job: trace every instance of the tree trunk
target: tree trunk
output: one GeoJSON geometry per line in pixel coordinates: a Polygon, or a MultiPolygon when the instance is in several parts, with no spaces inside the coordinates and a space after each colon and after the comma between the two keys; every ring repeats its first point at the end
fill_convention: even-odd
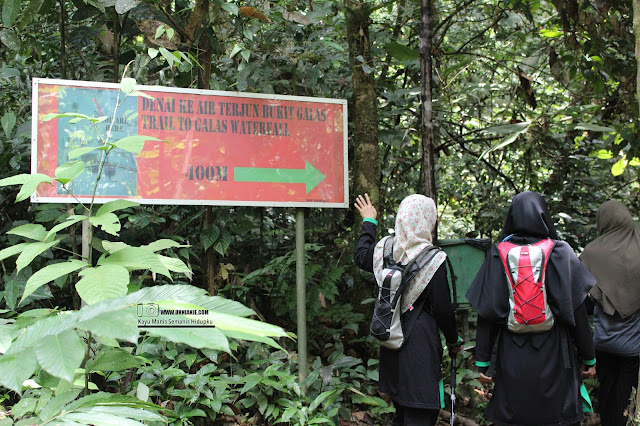
{"type": "MultiPolygon", "coordinates": [[[[379,163],[378,140],[379,136],[378,125],[377,98],[375,79],[373,73],[374,66],[371,56],[371,45],[369,37],[369,26],[371,22],[369,5],[355,0],[345,0],[345,18],[349,51],[349,61],[352,71],[352,80],[354,96],[351,116],[354,124],[353,139],[354,147],[353,170],[353,195],[368,193],[375,206],[379,208],[379,163]]],[[[372,296],[371,287],[361,279],[358,272],[354,271],[354,286],[352,298],[354,309],[362,313],[369,313],[372,306],[359,304],[363,300],[372,296]]],[[[360,218],[356,215],[354,230],[354,240],[358,237],[360,230],[360,218]]]]}
{"type": "Polygon", "coordinates": [[[636,94],[640,113],[640,0],[633,0],[633,31],[635,35],[635,54],[637,66],[636,85],[636,94]]]}
{"type": "Polygon", "coordinates": [[[420,44],[420,55],[422,86],[422,135],[423,157],[423,168],[425,187],[425,195],[431,198],[437,203],[437,195],[435,177],[434,143],[433,120],[432,89],[432,58],[431,54],[432,46],[432,40],[431,19],[432,11],[431,0],[421,0],[421,22],[422,26],[420,44]]]}

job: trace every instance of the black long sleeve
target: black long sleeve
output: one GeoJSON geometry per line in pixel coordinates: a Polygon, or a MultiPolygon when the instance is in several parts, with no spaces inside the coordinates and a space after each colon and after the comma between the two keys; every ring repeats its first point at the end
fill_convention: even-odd
{"type": "Polygon", "coordinates": [[[354,260],[357,266],[363,270],[369,272],[373,272],[373,258],[376,241],[377,226],[373,222],[364,221],[362,225],[361,235],[358,239],[354,255],[354,260]]]}
{"type": "Polygon", "coordinates": [[[595,361],[595,349],[591,330],[589,322],[587,302],[583,302],[574,312],[576,327],[570,327],[570,333],[573,339],[580,357],[584,361],[589,365],[592,365],[595,361]]]}
{"type": "Polygon", "coordinates": [[[438,269],[427,287],[425,292],[426,302],[429,311],[436,320],[439,328],[444,335],[448,344],[455,344],[458,339],[455,312],[451,298],[450,288],[448,284],[447,275],[446,263],[443,263],[438,269]]]}
{"type": "Polygon", "coordinates": [[[494,322],[487,320],[481,316],[478,316],[476,335],[476,343],[475,352],[476,366],[478,366],[481,373],[486,373],[489,367],[491,359],[493,347],[497,336],[500,330],[500,326],[494,322]]]}

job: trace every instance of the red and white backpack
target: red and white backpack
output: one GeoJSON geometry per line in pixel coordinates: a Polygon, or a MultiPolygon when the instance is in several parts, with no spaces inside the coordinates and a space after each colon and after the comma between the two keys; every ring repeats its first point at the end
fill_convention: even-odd
{"type": "Polygon", "coordinates": [[[545,273],[550,254],[556,243],[550,239],[544,239],[534,244],[518,245],[505,240],[497,245],[509,285],[509,314],[507,323],[508,329],[516,333],[529,333],[542,332],[551,329],[554,323],[553,315],[548,303],[545,282],[545,273]]]}

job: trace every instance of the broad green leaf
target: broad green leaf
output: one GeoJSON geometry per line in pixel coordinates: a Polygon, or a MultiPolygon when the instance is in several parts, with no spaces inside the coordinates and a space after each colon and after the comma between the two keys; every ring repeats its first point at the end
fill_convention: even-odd
{"type": "Polygon", "coordinates": [[[160,46],[159,50],[160,54],[166,59],[169,64],[170,67],[172,67],[176,61],[176,57],[169,51],[165,48],[160,46]]]}
{"type": "Polygon", "coordinates": [[[116,0],[115,8],[116,12],[120,15],[122,15],[133,9],[140,4],[140,1],[136,0],[116,0]]]}
{"type": "Polygon", "coordinates": [[[206,251],[217,241],[220,236],[221,231],[217,225],[212,224],[206,226],[200,233],[200,240],[202,244],[205,251],[206,251]]]}
{"type": "Polygon", "coordinates": [[[157,254],[147,249],[140,247],[127,247],[105,257],[101,257],[98,261],[98,265],[117,265],[122,266],[130,270],[148,269],[152,271],[166,276],[171,278],[168,270],[160,260],[157,254]]]}
{"type": "Polygon", "coordinates": [[[106,348],[94,358],[90,359],[86,364],[85,371],[92,372],[98,371],[102,372],[119,371],[126,370],[130,368],[137,368],[141,366],[140,360],[125,350],[120,348],[106,348]]]}
{"type": "Polygon", "coordinates": [[[143,401],[148,401],[150,390],[148,386],[141,382],[138,382],[138,384],[136,392],[136,397],[143,401]]]}
{"type": "Polygon", "coordinates": [[[229,56],[231,58],[232,58],[237,54],[242,51],[243,47],[244,49],[244,44],[242,43],[238,44],[235,44],[229,56]]]}
{"type": "Polygon", "coordinates": [[[108,312],[97,316],[88,320],[77,323],[77,328],[88,331],[97,336],[125,341],[133,343],[137,343],[139,338],[138,319],[132,307],[124,310],[120,310],[116,312],[108,312]]]}
{"type": "Polygon", "coordinates": [[[237,4],[224,2],[221,7],[232,15],[237,16],[239,12],[239,7],[236,5],[237,4]]]}
{"type": "Polygon", "coordinates": [[[43,225],[37,224],[25,224],[12,229],[6,234],[16,235],[31,239],[32,240],[43,242],[47,236],[47,232],[43,225]]]}
{"type": "Polygon", "coordinates": [[[210,311],[206,318],[212,322],[217,328],[249,334],[257,336],[272,337],[286,337],[287,333],[285,330],[277,326],[259,321],[246,318],[238,317],[222,313],[210,311]]]}
{"type": "Polygon", "coordinates": [[[99,216],[103,214],[112,212],[116,211],[130,207],[135,207],[140,205],[139,203],[132,201],[128,200],[118,199],[119,200],[114,200],[106,203],[101,206],[96,213],[96,216],[99,216]]]}
{"type": "Polygon", "coordinates": [[[541,36],[548,38],[554,38],[562,36],[565,33],[562,31],[546,29],[540,29],[539,32],[541,36]]]}
{"type": "Polygon", "coordinates": [[[228,341],[224,334],[219,330],[215,328],[194,327],[188,328],[149,328],[144,330],[153,335],[163,337],[173,342],[183,343],[198,349],[206,348],[218,350],[230,353],[231,351],[229,347],[228,341]]]}
{"type": "Polygon", "coordinates": [[[583,130],[599,132],[613,132],[617,131],[614,128],[587,123],[580,123],[574,127],[577,130],[583,130]]]}
{"type": "Polygon", "coordinates": [[[600,149],[602,150],[595,151],[590,155],[592,156],[599,159],[609,159],[613,158],[613,152],[609,150],[604,149],[600,149]]]}
{"type": "Polygon", "coordinates": [[[385,48],[390,55],[400,61],[415,60],[419,59],[420,55],[418,50],[399,43],[395,41],[387,44],[385,48]]]}
{"type": "Polygon", "coordinates": [[[51,242],[46,242],[29,243],[23,248],[22,252],[19,256],[16,261],[16,271],[18,272],[30,264],[33,260],[33,259],[54,246],[60,241],[56,240],[51,242]]]}
{"type": "Polygon", "coordinates": [[[344,389],[337,389],[335,390],[327,391],[323,392],[316,397],[309,406],[309,411],[313,411],[324,401],[328,399],[329,397],[329,401],[328,403],[332,402],[330,397],[339,395],[343,390],[344,389]]]}
{"type": "Polygon", "coordinates": [[[164,34],[166,30],[166,26],[164,25],[159,25],[156,31],[154,38],[156,39],[160,38],[164,34]]]}
{"type": "Polygon", "coordinates": [[[109,253],[114,253],[118,251],[131,246],[130,246],[123,242],[118,242],[102,241],[102,246],[105,251],[109,253]]]}
{"type": "Polygon", "coordinates": [[[18,51],[21,47],[21,40],[13,29],[2,29],[0,32],[0,41],[9,49],[14,51],[18,51]]]}
{"type": "Polygon", "coordinates": [[[109,212],[94,216],[89,218],[89,222],[95,227],[100,227],[103,231],[115,236],[117,236],[121,228],[121,225],[118,217],[113,213],[109,212]]]}
{"type": "Polygon", "coordinates": [[[68,160],[72,160],[76,158],[81,157],[86,154],[95,150],[106,150],[107,148],[103,146],[99,146],[101,147],[87,147],[77,148],[72,150],[68,152],[68,160]]]}
{"type": "Polygon", "coordinates": [[[76,285],[76,289],[81,298],[88,304],[91,305],[106,299],[113,299],[127,295],[127,288],[130,278],[129,272],[125,267],[117,265],[104,265],[93,268],[88,268],[83,270],[78,274],[82,277],[76,285]]]}
{"type": "Polygon", "coordinates": [[[159,54],[159,50],[154,48],[150,48],[152,47],[148,48],[148,54],[153,60],[159,54]]]}
{"type": "Polygon", "coordinates": [[[38,14],[45,0],[32,0],[28,2],[27,7],[22,9],[21,12],[20,23],[20,27],[24,28],[34,20],[38,14]]]}
{"type": "Polygon", "coordinates": [[[188,274],[192,273],[191,269],[181,260],[177,258],[170,257],[161,255],[157,255],[159,259],[169,271],[179,273],[188,274]]]}
{"type": "Polygon", "coordinates": [[[214,245],[214,248],[219,254],[224,255],[233,240],[232,235],[225,230],[223,230],[220,236],[216,241],[214,245]]]}
{"type": "Polygon", "coordinates": [[[120,84],[120,90],[126,94],[127,94],[131,93],[134,89],[137,83],[135,79],[131,78],[125,78],[127,77],[123,78],[120,84]]]}
{"type": "Polygon", "coordinates": [[[84,408],[72,414],[66,414],[60,417],[63,420],[70,420],[89,419],[90,424],[94,424],[98,426],[103,425],[113,425],[110,416],[116,417],[117,425],[127,426],[130,425],[147,425],[144,423],[135,422],[131,419],[143,421],[167,423],[165,418],[158,414],[139,408],[134,408],[126,406],[120,406],[112,404],[108,405],[84,408]]]}
{"type": "Polygon", "coordinates": [[[54,265],[48,265],[34,273],[28,280],[22,296],[21,302],[41,286],[62,276],[73,272],[81,268],[88,266],[88,264],[79,260],[73,259],[66,262],[53,264],[54,265]]]}
{"type": "Polygon", "coordinates": [[[151,136],[139,135],[134,135],[132,136],[128,136],[117,141],[113,143],[113,145],[126,151],[133,153],[138,154],[143,150],[145,141],[162,141],[162,140],[151,136]]]}
{"type": "Polygon", "coordinates": [[[41,121],[46,122],[51,120],[55,118],[67,118],[76,119],[75,123],[81,120],[88,120],[94,123],[97,123],[103,121],[108,117],[104,116],[98,117],[91,117],[85,114],[77,113],[49,113],[43,117],[41,121]]]}
{"type": "Polygon", "coordinates": [[[52,398],[48,402],[41,410],[39,416],[42,421],[48,421],[59,414],[60,414],[64,407],[73,402],[78,396],[82,391],[79,389],[70,389],[63,392],[59,389],[57,389],[57,394],[52,398]]]}
{"type": "Polygon", "coordinates": [[[0,356],[0,385],[12,390],[20,394],[22,391],[22,383],[32,377],[37,367],[36,357],[32,349],[8,355],[7,354],[0,356]]]}
{"type": "Polygon", "coordinates": [[[21,9],[21,0],[5,0],[4,3],[2,13],[2,20],[4,27],[11,27],[19,16],[21,9]]]}
{"type": "Polygon", "coordinates": [[[68,217],[66,221],[55,226],[49,231],[44,240],[47,241],[51,236],[56,234],[60,231],[69,227],[81,221],[89,218],[88,216],[75,215],[68,217]]]}
{"type": "Polygon", "coordinates": [[[156,411],[165,410],[167,409],[152,403],[142,401],[135,397],[126,395],[115,394],[104,392],[97,392],[99,393],[90,394],[72,402],[64,408],[66,412],[73,412],[92,407],[125,407],[143,409],[150,411],[156,411]]]}
{"type": "Polygon", "coordinates": [[[74,179],[78,176],[84,171],[85,167],[85,163],[81,161],[72,161],[64,164],[57,167],[55,171],[56,180],[63,184],[63,185],[74,179]]]}
{"type": "Polygon", "coordinates": [[[190,247],[190,245],[183,245],[173,240],[169,239],[161,239],[141,247],[147,248],[152,251],[155,252],[163,250],[170,248],[175,248],[190,247]]]}
{"type": "MultiPolygon", "coordinates": [[[[12,112],[7,112],[0,120],[0,122],[5,133],[6,138],[9,139],[14,128],[16,123],[16,117],[14,113],[12,112]]],[[[6,7],[6,2],[5,5],[6,7]]]]}
{"type": "Polygon", "coordinates": [[[21,252],[29,243],[21,243],[16,245],[8,247],[2,250],[0,250],[0,261],[1,261],[17,254],[21,252]]]}
{"type": "Polygon", "coordinates": [[[617,176],[621,175],[624,171],[626,167],[627,163],[625,158],[622,158],[616,162],[611,168],[611,172],[613,176],[617,176]]]}
{"type": "Polygon", "coordinates": [[[509,134],[515,132],[521,132],[527,130],[532,123],[528,121],[524,122],[504,125],[495,126],[483,129],[481,133],[494,134],[509,134]]]}
{"type": "Polygon", "coordinates": [[[50,177],[43,174],[22,174],[3,179],[0,180],[0,187],[3,186],[21,184],[22,186],[16,198],[16,202],[23,201],[33,194],[40,183],[52,183],[52,179],[50,177]]]}
{"type": "Polygon", "coordinates": [[[84,358],[86,347],[82,340],[74,330],[68,330],[56,335],[47,336],[41,339],[35,346],[36,357],[41,367],[50,374],[55,376],[73,383],[76,368],[79,368],[84,358]]]}
{"type": "Polygon", "coordinates": [[[640,159],[636,157],[634,157],[630,162],[629,160],[628,165],[633,166],[639,166],[640,164],[640,159]]]}
{"type": "Polygon", "coordinates": [[[516,141],[519,136],[527,131],[531,123],[527,122],[525,123],[520,123],[512,125],[500,126],[495,127],[488,129],[486,129],[482,132],[491,133],[500,133],[512,126],[518,126],[519,130],[503,139],[496,144],[491,147],[483,152],[479,158],[480,159],[484,158],[485,156],[494,151],[499,150],[507,146],[516,141]],[[526,124],[526,126],[522,125],[526,124]]]}

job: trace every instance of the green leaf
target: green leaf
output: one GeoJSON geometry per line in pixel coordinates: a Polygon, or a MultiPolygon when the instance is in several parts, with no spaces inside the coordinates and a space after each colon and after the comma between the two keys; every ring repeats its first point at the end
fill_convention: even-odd
{"type": "Polygon", "coordinates": [[[494,151],[499,150],[509,145],[514,142],[521,134],[526,132],[531,124],[531,122],[525,122],[521,123],[515,124],[510,125],[498,126],[490,128],[483,130],[483,133],[492,133],[499,134],[507,132],[515,129],[519,129],[513,133],[500,141],[496,144],[484,151],[479,158],[480,159],[484,158],[485,156],[494,151]]]}
{"type": "Polygon", "coordinates": [[[126,151],[133,153],[138,154],[143,150],[145,141],[162,141],[162,140],[151,136],[139,135],[134,135],[132,136],[128,136],[117,141],[113,143],[113,145],[126,151]]]}
{"type": "Polygon", "coordinates": [[[136,392],[136,397],[143,401],[148,401],[150,390],[148,386],[141,382],[138,382],[138,384],[136,392]]]}
{"type": "Polygon", "coordinates": [[[93,227],[100,227],[103,231],[115,236],[117,236],[121,228],[121,225],[118,217],[113,213],[110,212],[90,217],[89,221],[93,227]]]}
{"type": "Polygon", "coordinates": [[[45,0],[32,0],[28,3],[27,7],[22,9],[21,12],[20,27],[24,28],[34,20],[43,4],[45,0]]]}
{"type": "Polygon", "coordinates": [[[148,54],[153,60],[159,54],[159,50],[150,47],[149,49],[148,47],[148,54]]]}
{"type": "Polygon", "coordinates": [[[222,231],[221,235],[220,236],[217,240],[214,245],[214,248],[219,254],[224,255],[233,240],[233,238],[231,234],[226,231],[222,231]]]}
{"type": "Polygon", "coordinates": [[[140,205],[139,203],[132,201],[128,200],[118,199],[119,200],[114,200],[106,203],[101,206],[96,213],[96,216],[99,216],[103,214],[112,212],[131,207],[136,207],[140,205]]]}
{"type": "Polygon", "coordinates": [[[151,100],[155,99],[154,97],[144,92],[140,91],[134,91],[130,93],[129,96],[134,97],[143,97],[147,99],[151,99],[151,100]]]}
{"type": "Polygon", "coordinates": [[[130,270],[148,269],[152,271],[166,276],[170,278],[170,273],[155,253],[147,249],[140,247],[126,247],[106,257],[101,257],[98,261],[98,265],[117,265],[122,266],[130,270]]]}
{"type": "Polygon", "coordinates": [[[76,285],[76,289],[81,298],[89,305],[108,299],[113,299],[127,295],[127,289],[130,279],[129,271],[125,267],[117,265],[104,265],[93,268],[88,268],[83,270],[78,274],[82,277],[76,285]]]}
{"type": "Polygon", "coordinates": [[[120,84],[120,90],[126,94],[130,94],[134,89],[137,83],[135,79],[133,78],[123,78],[120,84]]]}
{"type": "Polygon", "coordinates": [[[577,130],[584,130],[598,132],[613,132],[617,131],[614,128],[587,123],[580,123],[575,126],[576,131],[577,130]]]}
{"type": "Polygon", "coordinates": [[[6,233],[8,234],[21,236],[33,240],[42,242],[46,239],[47,233],[46,229],[43,225],[37,224],[25,224],[12,229],[6,233]]]}
{"type": "Polygon", "coordinates": [[[78,176],[84,171],[85,167],[85,163],[81,161],[74,161],[63,164],[57,167],[55,171],[56,180],[57,180],[64,185],[78,176]]]}
{"type": "Polygon", "coordinates": [[[80,367],[85,355],[85,345],[76,332],[72,330],[68,330],[58,334],[44,337],[34,347],[38,362],[43,369],[52,375],[73,383],[75,370],[80,367]]]}
{"type": "Polygon", "coordinates": [[[95,358],[89,359],[86,365],[85,370],[88,372],[94,372],[98,371],[103,372],[119,371],[126,370],[130,368],[137,368],[141,366],[140,360],[125,350],[120,348],[106,348],[95,358]]]}
{"type": "Polygon", "coordinates": [[[626,164],[626,159],[623,157],[614,164],[611,168],[611,172],[613,176],[617,176],[621,175],[624,171],[626,167],[627,163],[626,164]]]}
{"type": "Polygon", "coordinates": [[[106,150],[106,147],[102,146],[100,147],[87,147],[77,148],[69,151],[68,154],[68,159],[71,160],[75,159],[95,150],[106,150]]]}
{"type": "Polygon", "coordinates": [[[200,240],[202,244],[205,251],[206,251],[217,241],[220,236],[221,232],[219,227],[215,224],[211,224],[204,227],[200,233],[200,240]]]}
{"type": "Polygon", "coordinates": [[[418,50],[411,48],[407,46],[394,41],[395,42],[388,43],[385,47],[390,56],[394,57],[400,61],[415,60],[419,59],[420,55],[418,50]]]}
{"type": "Polygon", "coordinates": [[[24,381],[31,378],[37,367],[36,357],[32,350],[27,350],[7,355],[0,355],[0,385],[12,390],[20,394],[22,391],[22,385],[24,381]]]}
{"type": "Polygon", "coordinates": [[[550,38],[554,38],[562,36],[564,33],[563,31],[544,29],[540,29],[539,32],[542,37],[550,38]]]}
{"type": "Polygon", "coordinates": [[[21,302],[41,286],[60,277],[71,273],[81,268],[88,266],[88,264],[79,260],[73,259],[66,262],[53,264],[54,265],[48,265],[34,273],[28,280],[22,296],[21,302]]]}
{"type": "Polygon", "coordinates": [[[165,48],[161,47],[159,49],[160,54],[165,58],[169,64],[171,68],[176,60],[175,56],[169,51],[165,48]]]}
{"type": "Polygon", "coordinates": [[[36,189],[40,183],[52,183],[52,179],[50,177],[43,174],[22,174],[6,178],[0,180],[0,187],[4,186],[20,184],[23,185],[16,199],[16,203],[22,201],[28,198],[36,189]]]}
{"type": "Polygon", "coordinates": [[[170,248],[175,248],[190,247],[190,245],[183,245],[173,240],[169,239],[160,239],[142,247],[146,248],[154,252],[164,250],[170,248]]]}
{"type": "Polygon", "coordinates": [[[138,343],[139,333],[137,318],[133,308],[125,310],[120,310],[116,312],[108,312],[97,316],[88,320],[77,323],[77,328],[90,332],[94,335],[105,338],[110,338],[134,343],[138,343]]]}
{"type": "Polygon", "coordinates": [[[239,12],[239,8],[235,3],[231,3],[223,2],[221,6],[222,8],[231,14],[235,16],[237,16],[239,12]]]}
{"type": "Polygon", "coordinates": [[[18,51],[21,47],[21,40],[13,29],[2,29],[0,32],[0,41],[9,49],[14,51],[18,51]]]}
{"type": "Polygon", "coordinates": [[[33,260],[33,259],[54,246],[60,241],[58,240],[50,242],[46,242],[29,243],[23,248],[22,252],[16,261],[16,271],[18,272],[30,264],[33,260]]]}
{"type": "MultiPolygon", "coordinates": [[[[16,115],[12,112],[7,112],[0,120],[0,122],[5,133],[7,139],[9,139],[14,128],[16,123],[16,115]]],[[[6,6],[6,0],[5,1],[5,8],[6,6]]]]}
{"type": "Polygon", "coordinates": [[[609,150],[604,149],[600,149],[602,150],[595,151],[590,155],[592,156],[599,159],[609,159],[613,158],[613,152],[609,150]]]}
{"type": "Polygon", "coordinates": [[[2,20],[5,27],[9,27],[13,26],[13,25],[20,14],[21,6],[21,0],[5,0],[4,3],[2,13],[2,20]]]}
{"type": "Polygon", "coordinates": [[[163,337],[173,342],[183,343],[198,349],[206,348],[218,350],[230,353],[231,351],[229,347],[228,341],[224,334],[219,330],[215,328],[193,327],[189,328],[153,328],[145,329],[149,334],[157,336],[163,337]]]}
{"type": "Polygon", "coordinates": [[[336,399],[334,398],[329,398],[333,396],[337,397],[344,389],[335,389],[337,390],[327,391],[323,392],[315,398],[313,402],[309,405],[309,409],[310,411],[314,411],[320,404],[328,398],[330,402],[329,401],[327,405],[334,400],[336,399]]]}
{"type": "Polygon", "coordinates": [[[8,247],[2,250],[0,250],[0,261],[6,259],[19,253],[30,243],[21,243],[16,245],[8,247]]]}
{"type": "Polygon", "coordinates": [[[60,231],[69,227],[81,221],[89,218],[88,216],[78,215],[74,215],[69,217],[68,217],[66,221],[55,226],[49,231],[44,240],[47,241],[51,236],[56,234],[60,231]]]}
{"type": "Polygon", "coordinates": [[[181,260],[177,258],[160,255],[157,255],[159,259],[162,263],[169,271],[189,275],[192,273],[191,269],[181,260]]]}
{"type": "Polygon", "coordinates": [[[243,47],[244,49],[244,44],[242,43],[238,44],[235,44],[229,56],[231,58],[232,58],[237,54],[242,51],[243,47]]]}
{"type": "Polygon", "coordinates": [[[164,25],[159,25],[157,29],[155,34],[154,39],[158,39],[158,38],[162,37],[166,30],[166,26],[164,25]]]}

